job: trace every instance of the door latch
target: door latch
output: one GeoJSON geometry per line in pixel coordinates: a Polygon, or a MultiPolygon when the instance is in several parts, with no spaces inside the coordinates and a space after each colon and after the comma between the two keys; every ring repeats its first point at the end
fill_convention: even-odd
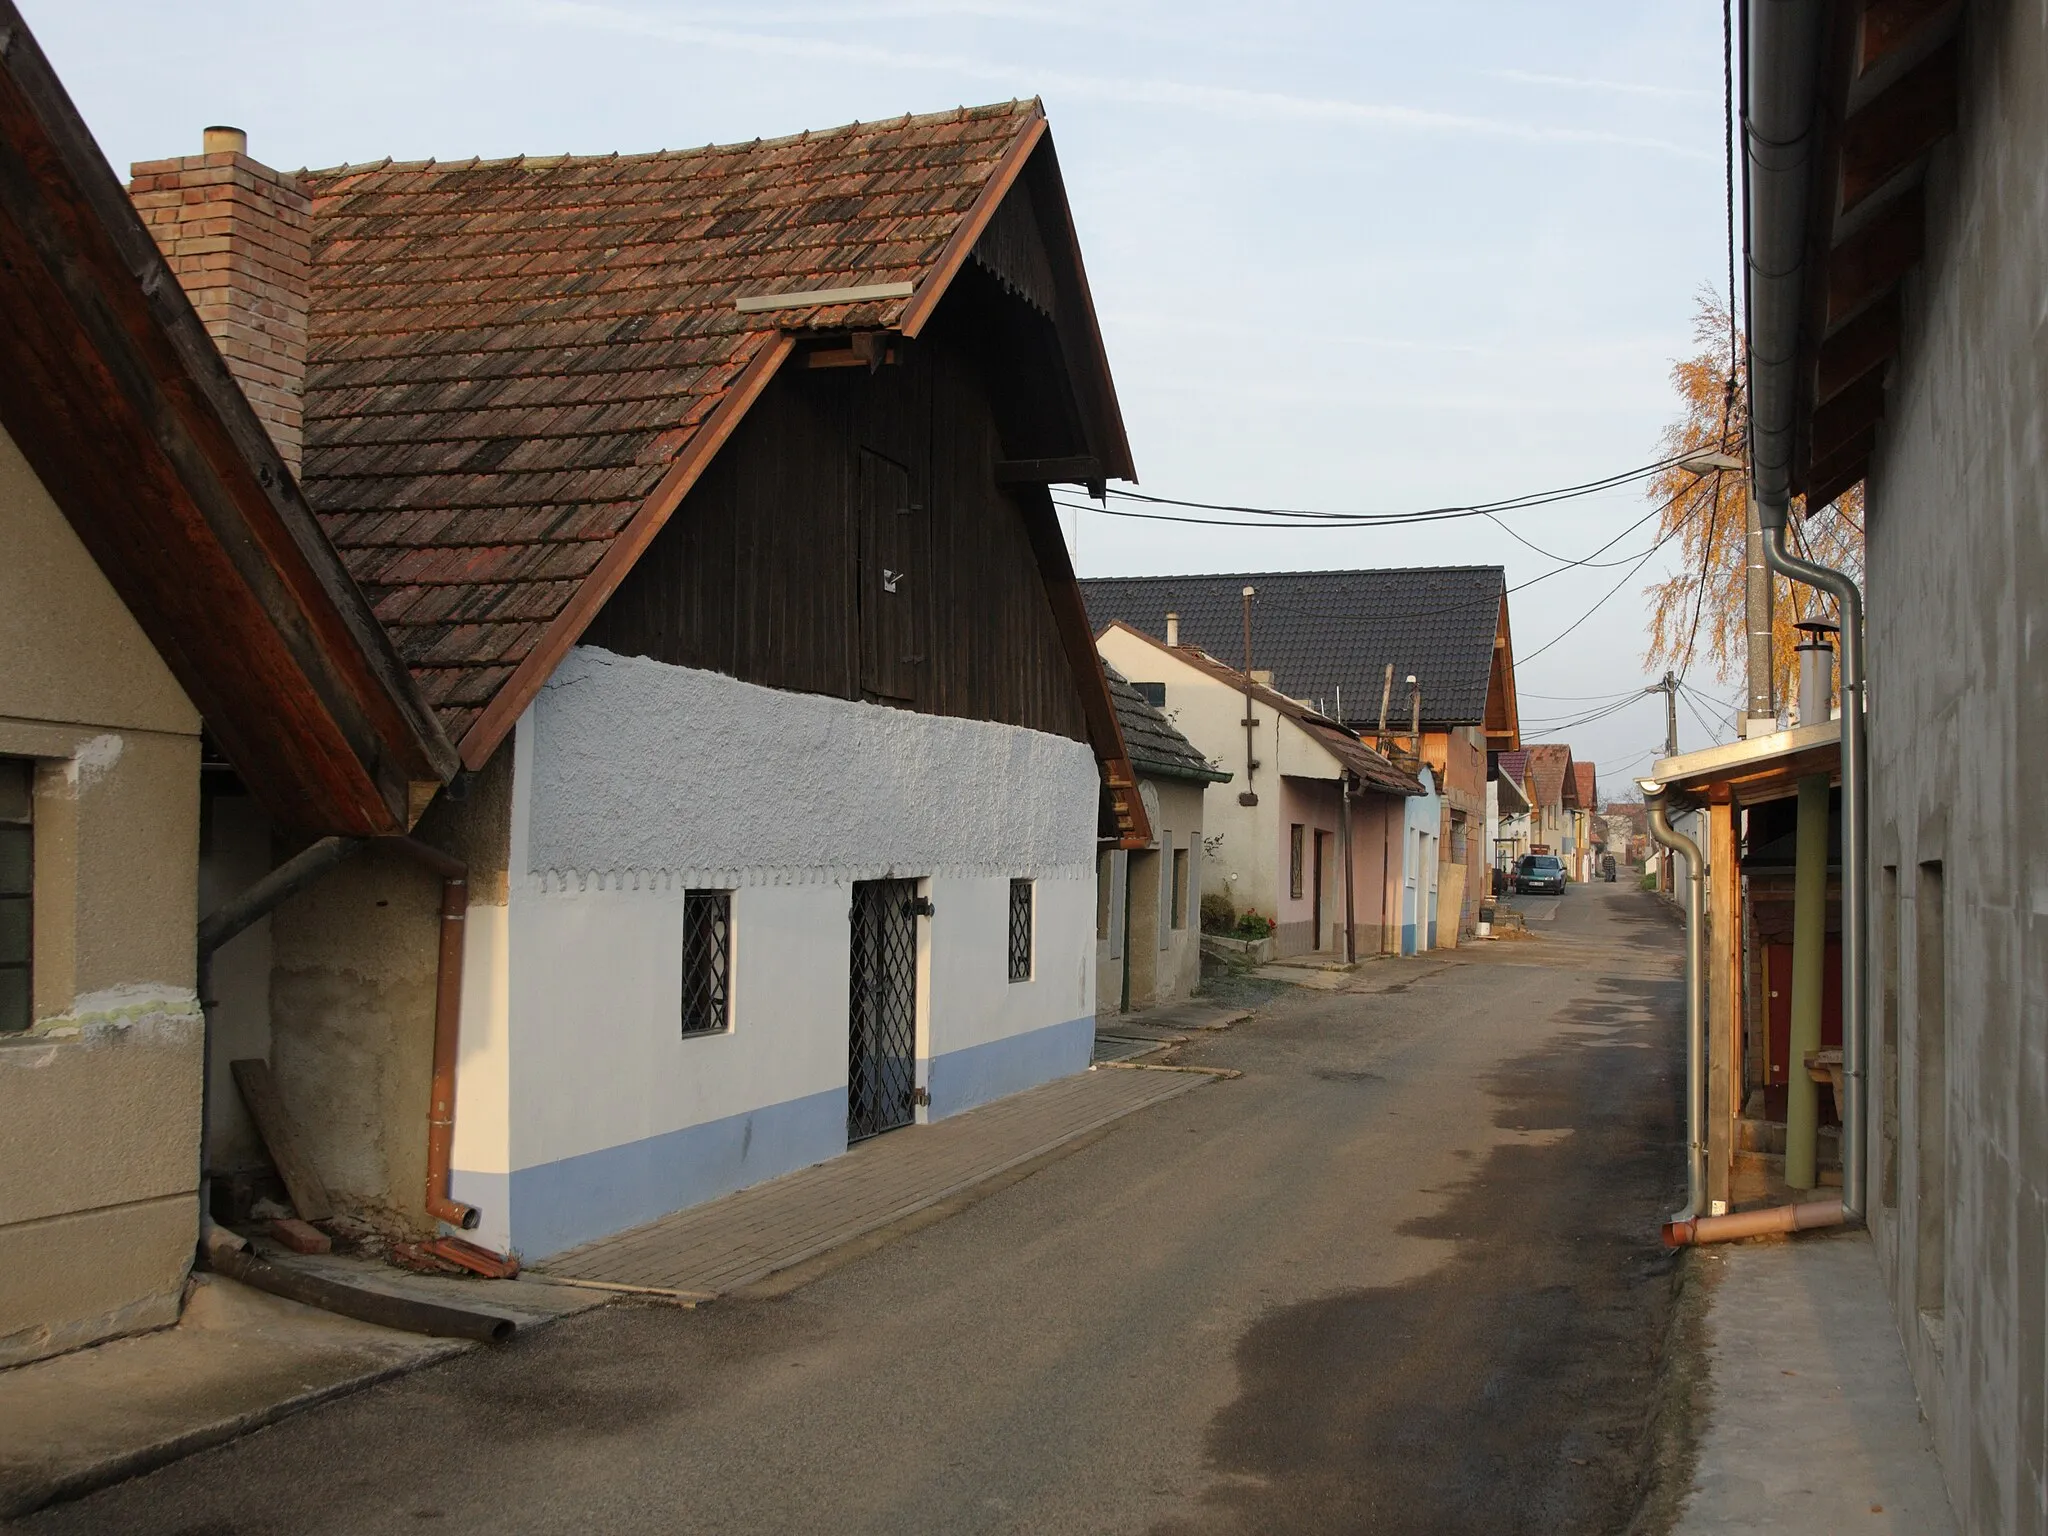
{"type": "Polygon", "coordinates": [[[884,568],[882,572],[882,582],[884,591],[892,594],[897,592],[899,583],[904,573],[884,568]]]}

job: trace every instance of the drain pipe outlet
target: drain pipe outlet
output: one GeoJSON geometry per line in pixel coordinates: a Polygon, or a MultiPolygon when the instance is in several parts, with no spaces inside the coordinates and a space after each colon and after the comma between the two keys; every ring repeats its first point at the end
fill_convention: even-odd
{"type": "Polygon", "coordinates": [[[442,879],[428,1128],[428,1151],[423,1204],[429,1216],[463,1230],[474,1230],[480,1223],[480,1211],[451,1197],[450,1186],[468,893],[466,863],[409,836],[385,840],[442,879]]]}
{"type": "Polygon", "coordinates": [[[1660,845],[1684,857],[1688,870],[1686,913],[1687,951],[1686,974],[1686,1107],[1688,1200],[1686,1209],[1665,1228],[1694,1222],[1706,1203],[1706,1145],[1702,1107],[1706,1072],[1705,1051],[1705,943],[1704,938],[1705,866],[1698,844],[1670,824],[1666,791],[1656,780],[1639,780],[1648,811],[1651,834],[1660,845]]]}
{"type": "Polygon", "coordinates": [[[1842,919],[1843,1014],[1843,1205],[1846,1222],[1861,1223],[1866,1212],[1867,1118],[1865,1113],[1866,1035],[1867,812],[1862,598],[1856,583],[1843,572],[1799,558],[1786,547],[1786,504],[1764,500],[1759,505],[1766,561],[1773,571],[1831,594],[1837,602],[1841,628],[1842,919]]]}

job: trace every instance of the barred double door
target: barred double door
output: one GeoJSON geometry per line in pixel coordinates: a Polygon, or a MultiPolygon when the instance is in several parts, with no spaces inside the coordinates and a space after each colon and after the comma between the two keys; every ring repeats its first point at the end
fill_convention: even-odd
{"type": "Polygon", "coordinates": [[[921,905],[914,880],[889,879],[855,882],[851,914],[850,1019],[847,1135],[851,1143],[913,1122],[916,1107],[917,919],[921,905]]]}

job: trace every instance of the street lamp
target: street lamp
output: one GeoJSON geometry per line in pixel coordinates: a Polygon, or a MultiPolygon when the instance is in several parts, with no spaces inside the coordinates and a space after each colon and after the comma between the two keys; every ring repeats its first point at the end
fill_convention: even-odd
{"type": "Polygon", "coordinates": [[[1748,468],[1747,462],[1740,457],[1719,451],[1703,451],[1681,458],[1676,466],[1702,477],[1717,470],[1742,471],[1748,468]]]}

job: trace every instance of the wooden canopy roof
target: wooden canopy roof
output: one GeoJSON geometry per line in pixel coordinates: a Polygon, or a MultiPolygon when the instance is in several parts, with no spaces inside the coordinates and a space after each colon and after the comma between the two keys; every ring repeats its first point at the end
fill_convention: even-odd
{"type": "Polygon", "coordinates": [[[1865,479],[1885,409],[1885,368],[1900,347],[1901,335],[1900,283],[1921,258],[1925,234],[1924,163],[1929,153],[1957,125],[1959,0],[1829,0],[1818,64],[1815,159],[1805,261],[1791,488],[1812,511],[1825,506],[1865,479]]]}
{"type": "Polygon", "coordinates": [[[457,769],[456,755],[325,536],[14,5],[0,0],[0,421],[191,699],[229,760],[281,824],[301,832],[379,834],[407,827],[410,782],[438,783],[457,769]]]}

